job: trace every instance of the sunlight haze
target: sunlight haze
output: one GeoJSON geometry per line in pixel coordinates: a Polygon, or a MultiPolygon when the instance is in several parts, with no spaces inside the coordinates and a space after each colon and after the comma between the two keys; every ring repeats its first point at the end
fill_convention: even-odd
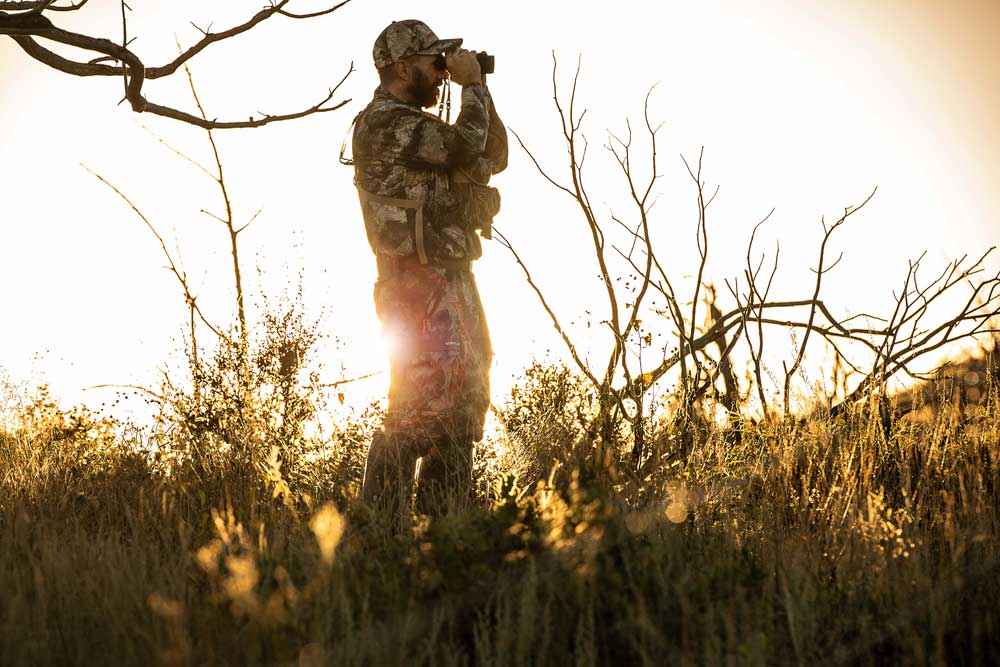
{"type": "MultiPolygon", "coordinates": [[[[352,118],[369,100],[378,80],[371,59],[372,42],[395,19],[421,18],[441,37],[463,36],[466,47],[496,54],[497,72],[489,81],[501,117],[558,181],[569,180],[551,88],[554,51],[560,92],[567,95],[580,57],[577,106],[588,109],[582,129],[590,144],[586,170],[595,211],[629,216],[620,174],[604,145],[630,121],[640,150],[643,100],[651,86],[650,117],[660,123],[658,203],[654,210],[661,255],[680,278],[696,269],[694,188],[680,155],[695,163],[704,146],[703,178],[719,195],[709,210],[709,278],[717,284],[742,272],[750,231],[773,207],[776,211],[760,233],[754,254],[782,245],[776,289],[781,296],[806,295],[821,231],[820,218],[832,220],[879,188],[873,200],[833,238],[845,260],[829,278],[827,297],[843,314],[886,309],[910,259],[927,249],[928,274],[963,254],[978,255],[1000,238],[998,220],[1000,48],[995,38],[1000,6],[991,2],[918,3],[698,3],[625,1],[613,4],[541,3],[376,2],[356,0],[329,16],[300,22],[276,17],[249,33],[207,49],[189,63],[209,117],[240,120],[251,114],[292,112],[316,103],[355,64],[335,99],[352,99],[343,109],[265,128],[215,132],[239,221],[264,210],[241,240],[252,313],[261,306],[261,290],[273,301],[302,287],[307,310],[330,336],[322,353],[328,382],[388,368],[371,298],[376,266],[365,236],[351,171],[336,159],[352,118]]],[[[53,71],[25,55],[11,39],[0,39],[0,367],[17,380],[49,383],[58,397],[97,404],[110,396],[83,388],[102,384],[156,384],[158,368],[182,350],[185,303],[156,241],[125,203],[80,165],[93,169],[126,193],[181,255],[207,313],[220,323],[233,317],[227,240],[222,228],[199,210],[219,211],[219,195],[206,175],[162,146],[153,133],[207,166],[212,158],[203,130],[120,106],[121,81],[78,78],[53,71]]],[[[603,358],[602,298],[588,233],[574,201],[545,182],[511,132],[510,167],[494,180],[504,200],[496,225],[511,240],[560,316],[589,354],[603,358]]],[[[494,396],[501,397],[532,356],[566,355],[543,309],[507,250],[490,242],[475,269],[495,345],[494,396]]],[[[165,62],[200,35],[190,23],[220,31],[259,10],[260,2],[188,2],[136,2],[128,23],[134,49],[149,67],[165,62]]],[[[118,3],[93,2],[77,14],[52,16],[69,28],[121,40],[118,3]]],[[[194,111],[182,72],[143,88],[151,101],[194,111]]],[[[385,374],[350,386],[349,398],[360,405],[385,395],[385,374]]],[[[302,0],[300,11],[319,9],[324,3],[302,0]]]]}

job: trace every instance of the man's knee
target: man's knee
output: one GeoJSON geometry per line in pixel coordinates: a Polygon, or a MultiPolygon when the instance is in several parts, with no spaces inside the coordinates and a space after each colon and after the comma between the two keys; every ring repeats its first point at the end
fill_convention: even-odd
{"type": "Polygon", "coordinates": [[[404,495],[412,486],[416,457],[399,436],[382,431],[375,434],[369,447],[362,489],[362,496],[365,501],[374,504],[387,494],[391,496],[404,495]]]}

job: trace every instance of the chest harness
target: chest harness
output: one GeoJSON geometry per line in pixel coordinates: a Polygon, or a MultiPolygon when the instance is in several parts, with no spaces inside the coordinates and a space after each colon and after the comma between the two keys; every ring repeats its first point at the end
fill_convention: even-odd
{"type": "MultiPolygon", "coordinates": [[[[425,265],[430,263],[425,244],[424,215],[425,199],[391,197],[370,192],[355,184],[362,206],[368,203],[374,203],[414,211],[414,241],[418,263],[425,265]]],[[[451,102],[451,94],[450,81],[446,79],[443,84],[443,89],[438,108],[438,118],[450,124],[451,102]]],[[[346,166],[355,166],[353,155],[347,157],[348,141],[363,110],[355,116],[345,134],[342,142],[339,159],[340,163],[346,166]]],[[[471,261],[445,258],[434,258],[434,263],[447,269],[468,271],[471,266],[471,261]]],[[[469,183],[484,185],[473,178],[463,169],[456,168],[450,171],[451,182],[456,184],[469,183]]],[[[392,264],[391,258],[377,254],[380,271],[384,265],[392,264]]],[[[482,234],[484,238],[491,239],[491,229],[485,229],[482,234]]]]}

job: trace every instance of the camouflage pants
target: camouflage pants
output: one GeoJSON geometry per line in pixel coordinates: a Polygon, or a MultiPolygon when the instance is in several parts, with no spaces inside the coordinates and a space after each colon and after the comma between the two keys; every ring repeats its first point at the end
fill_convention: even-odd
{"type": "Polygon", "coordinates": [[[374,437],[368,452],[362,495],[367,502],[399,517],[408,517],[417,460],[421,459],[415,481],[417,511],[434,515],[443,513],[449,501],[464,501],[471,495],[473,443],[482,438],[484,421],[489,405],[489,374],[492,352],[486,321],[472,272],[406,262],[389,269],[380,265],[380,276],[375,288],[375,304],[389,347],[391,373],[388,406],[382,430],[374,437]]]}

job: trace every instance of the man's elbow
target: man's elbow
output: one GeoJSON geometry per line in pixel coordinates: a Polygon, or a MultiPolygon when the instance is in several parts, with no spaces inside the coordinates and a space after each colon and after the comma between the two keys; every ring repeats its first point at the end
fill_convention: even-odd
{"type": "Polygon", "coordinates": [[[464,166],[484,156],[486,152],[486,143],[485,140],[481,142],[461,142],[452,153],[451,166],[464,166]]]}

